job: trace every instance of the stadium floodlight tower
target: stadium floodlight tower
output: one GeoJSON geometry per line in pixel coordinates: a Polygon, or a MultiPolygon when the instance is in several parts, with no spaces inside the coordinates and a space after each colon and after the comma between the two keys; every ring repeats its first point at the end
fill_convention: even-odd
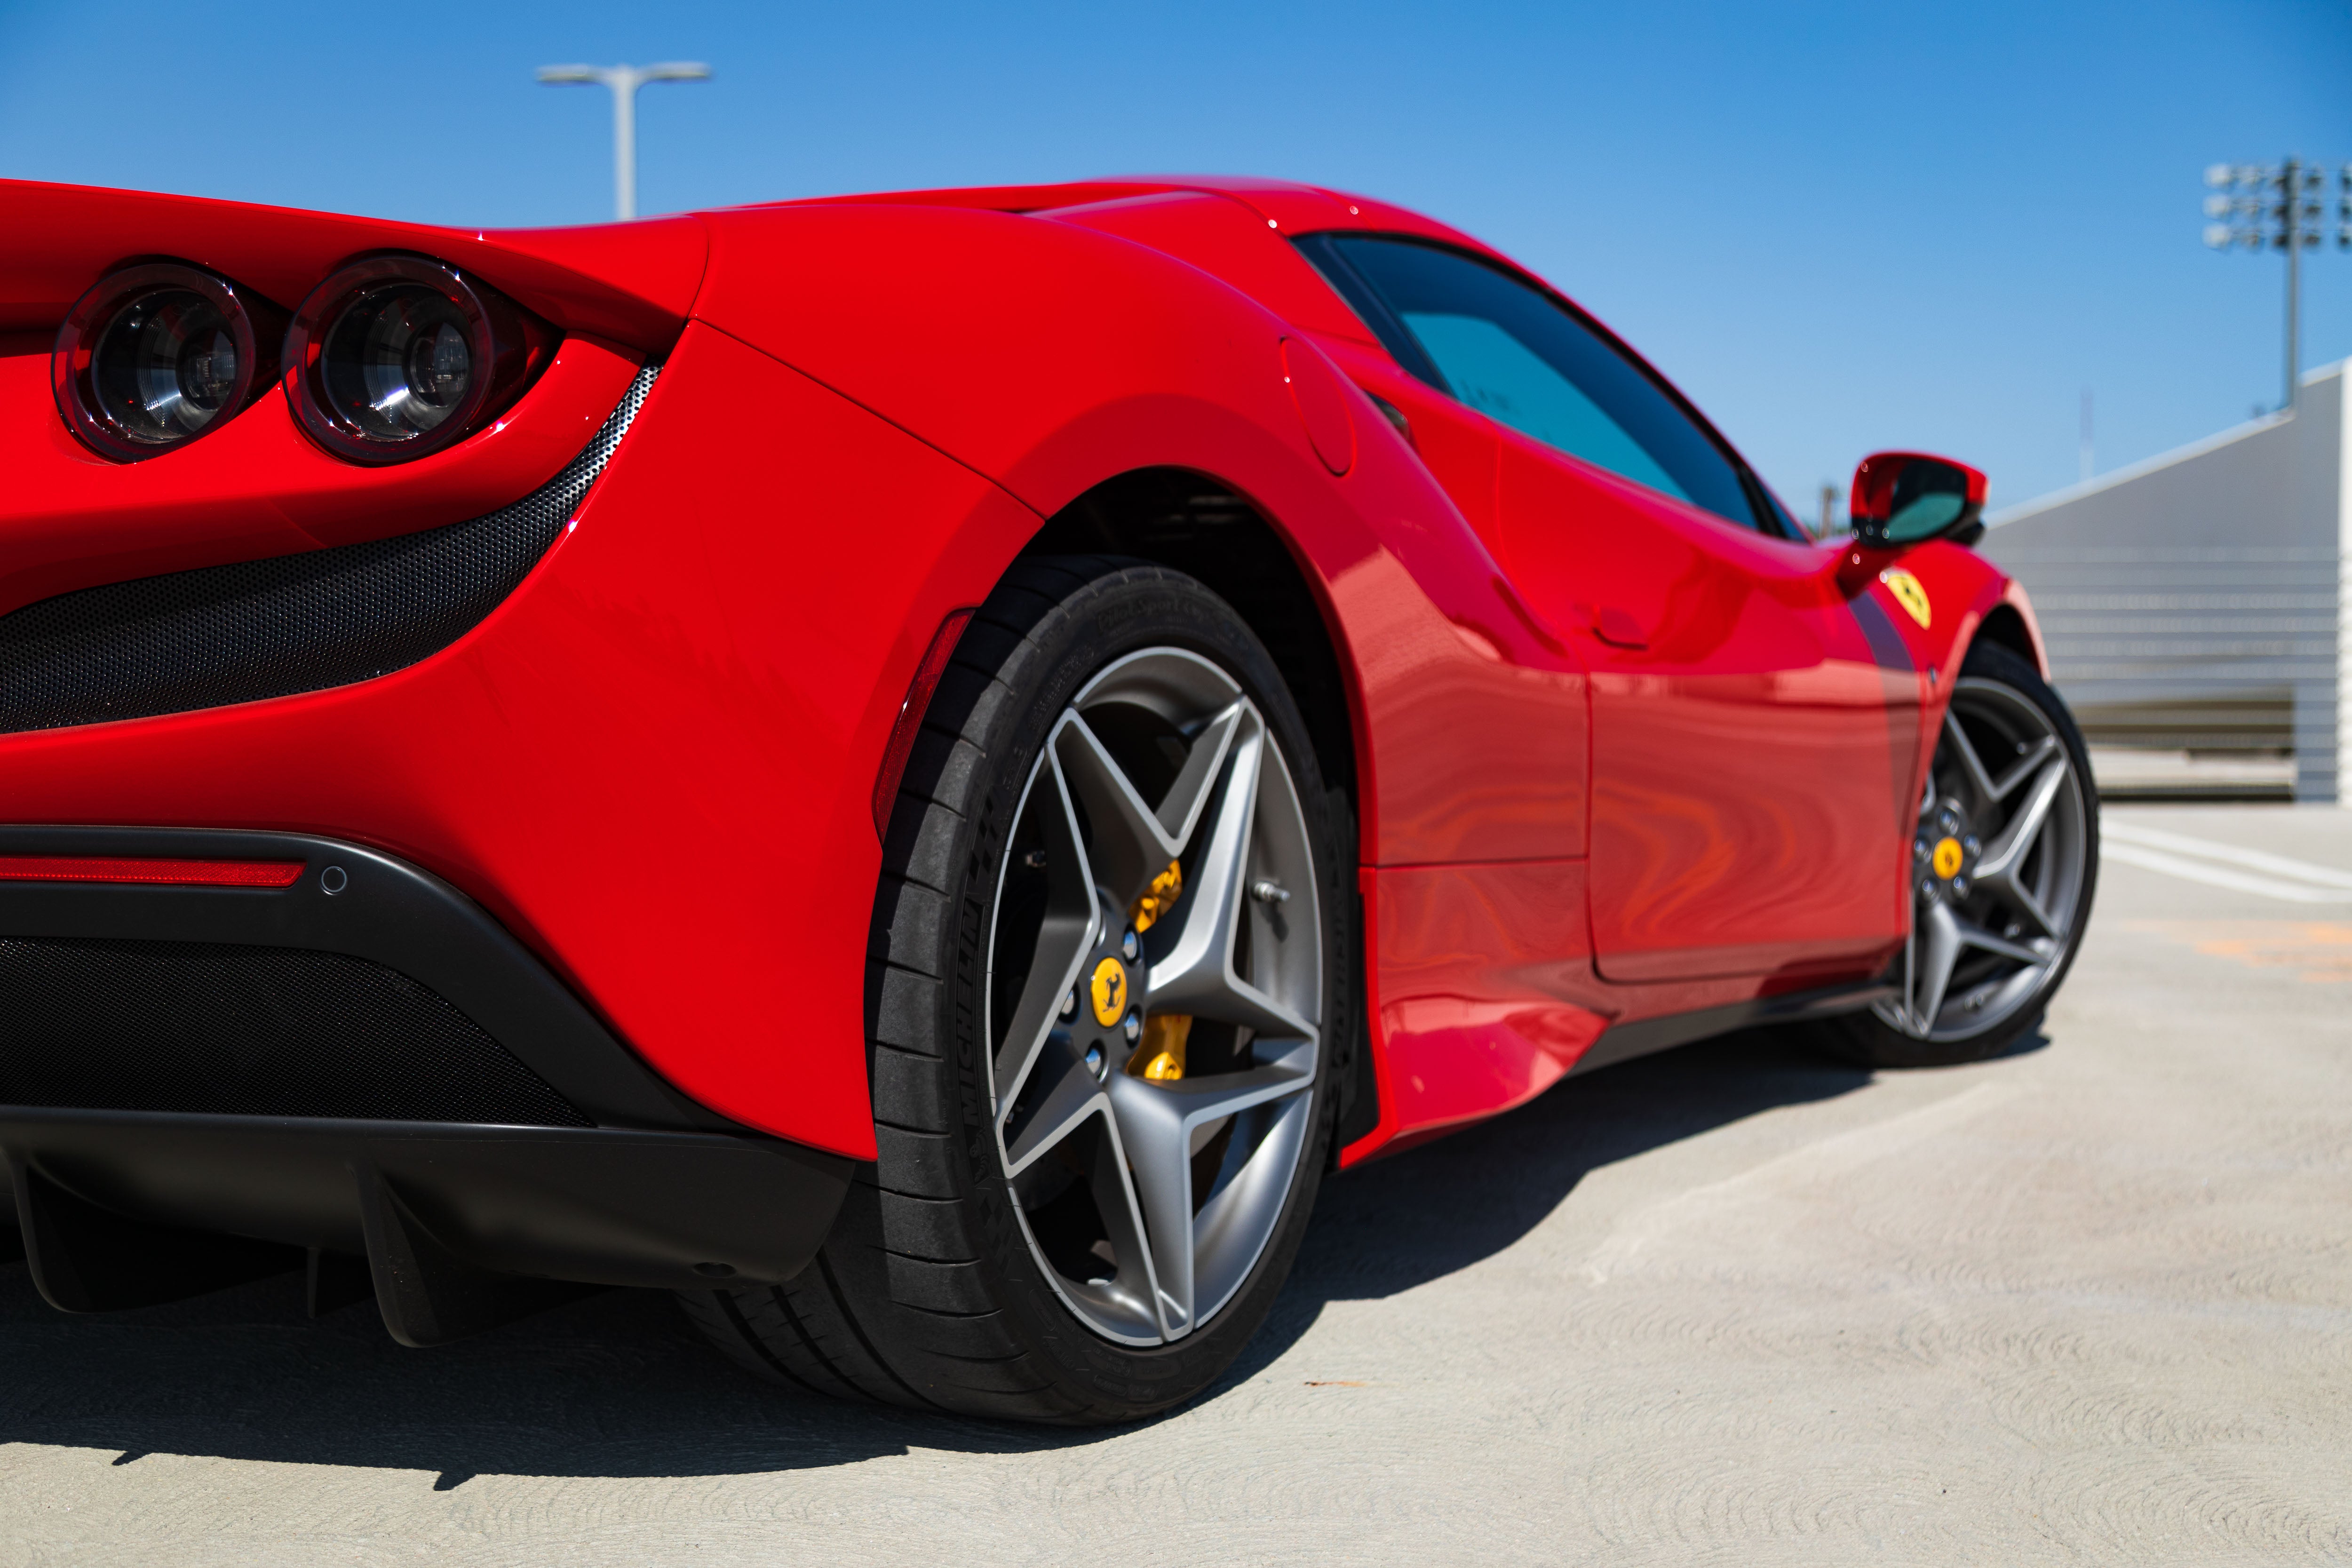
{"type": "Polygon", "coordinates": [[[708,64],[688,62],[669,62],[645,67],[567,65],[539,68],[535,77],[543,84],[603,84],[612,90],[614,100],[615,217],[620,220],[633,219],[635,215],[635,98],[638,88],[650,81],[706,81],[712,76],[708,64]]]}
{"type": "MultiPolygon", "coordinates": [[[[2292,412],[2298,401],[2300,261],[2303,250],[2320,247],[2326,232],[2326,169],[2291,156],[2276,165],[2214,163],[2205,171],[2205,182],[2213,191],[2205,200],[2205,243],[2215,249],[2280,250],[2286,257],[2284,411],[2292,412]]],[[[2336,238],[2339,248],[2352,251],[2352,163],[2339,169],[2336,238]]]]}

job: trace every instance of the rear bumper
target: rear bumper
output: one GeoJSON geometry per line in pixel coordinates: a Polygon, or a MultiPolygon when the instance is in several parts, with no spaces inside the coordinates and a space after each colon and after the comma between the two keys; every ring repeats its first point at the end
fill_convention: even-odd
{"type": "Polygon", "coordinates": [[[299,862],[302,870],[285,889],[0,881],[0,1143],[13,1211],[38,1285],[56,1306],[86,1311],[168,1300],[312,1258],[360,1258],[395,1336],[425,1344],[500,1320],[530,1298],[516,1279],[682,1288],[791,1279],[814,1256],[847,1186],[850,1161],[745,1130],[689,1101],[649,1070],[551,973],[476,905],[446,883],[388,855],[322,837],[272,833],[46,827],[0,829],[0,856],[299,862]]]}
{"type": "MultiPolygon", "coordinates": [[[[231,949],[345,955],[394,971],[446,1002],[580,1113],[593,1125],[740,1131],[739,1126],[693,1103],[650,1071],[538,960],[477,904],[446,882],[395,858],[345,842],[308,835],[236,831],[47,826],[0,828],[0,856],[300,862],[301,875],[283,889],[0,880],[0,938],[63,942],[205,944],[231,949]]],[[[0,1105],[12,1100],[10,1058],[55,1048],[59,1029],[93,1032],[84,1052],[133,1051],[152,1041],[104,1037],[129,1029],[167,1029],[173,1019],[119,1019],[94,1013],[68,1020],[39,1016],[58,1010],[61,999],[10,994],[7,965],[0,963],[0,1105]]],[[[202,1106],[122,1098],[104,1109],[241,1110],[219,1100],[202,1106]]],[[[205,1034],[204,1020],[183,1019],[190,1032],[205,1034]]]]}

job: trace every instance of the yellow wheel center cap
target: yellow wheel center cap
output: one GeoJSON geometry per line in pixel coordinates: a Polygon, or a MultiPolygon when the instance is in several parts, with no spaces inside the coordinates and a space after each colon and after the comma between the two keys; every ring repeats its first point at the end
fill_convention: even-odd
{"type": "MultiPolygon", "coordinates": [[[[1935,873],[1939,879],[1949,879],[1960,870],[1964,860],[1964,851],[1958,838],[1946,837],[1935,846],[1932,855],[1932,864],[1935,873]]],[[[1101,994],[1097,979],[1097,997],[1101,994]]]]}
{"type": "Polygon", "coordinates": [[[1118,959],[1107,956],[1100,961],[1093,972],[1090,983],[1091,1002],[1094,1014],[1098,1023],[1107,1027],[1118,1024],[1127,1010],[1128,984],[1125,970],[1118,959]]]}

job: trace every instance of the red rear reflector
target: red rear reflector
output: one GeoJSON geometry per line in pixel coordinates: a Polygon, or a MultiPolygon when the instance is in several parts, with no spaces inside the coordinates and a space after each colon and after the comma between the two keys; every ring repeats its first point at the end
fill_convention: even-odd
{"type": "Polygon", "coordinates": [[[923,658],[896,721],[875,788],[871,805],[877,837],[885,837],[897,794],[929,702],[946,669],[964,627],[975,612],[970,607],[952,611],[940,625],[923,658]]]}
{"type": "Polygon", "coordinates": [[[300,877],[305,863],[215,860],[0,856],[0,880],[113,883],[286,889],[300,877]]]}

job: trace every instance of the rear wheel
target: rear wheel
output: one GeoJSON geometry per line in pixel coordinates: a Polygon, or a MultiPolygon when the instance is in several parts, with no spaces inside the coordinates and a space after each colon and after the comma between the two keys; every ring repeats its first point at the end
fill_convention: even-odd
{"type": "Polygon", "coordinates": [[[1840,1054],[1875,1067],[1932,1066],[1979,1060],[2000,1054],[2035,1026],[2074,959],[2091,909],[2097,863],[2098,814],[2084,748],[2069,711],[2029,660],[1997,644],[1973,646],[1958,679],[1922,797],[1909,858],[1913,928],[1896,971],[1901,996],[1818,1026],[1822,1040],[1840,1054]]]}
{"type": "Polygon", "coordinates": [[[981,1415],[1070,1422],[1129,1420],[1177,1404],[1210,1384],[1257,1328],[1288,1269],[1312,1204],[1331,1128],[1324,1044],[1346,1027],[1347,927],[1338,802],[1326,796],[1300,721],[1266,653],[1227,605],[1195,581],[1148,564],[1059,557],[1019,567],[968,627],[929,712],[890,831],[869,953],[870,1052],[880,1158],[862,1172],[819,1258],[793,1283],[688,1297],[688,1310],[746,1365],[809,1388],[981,1415]]]}

